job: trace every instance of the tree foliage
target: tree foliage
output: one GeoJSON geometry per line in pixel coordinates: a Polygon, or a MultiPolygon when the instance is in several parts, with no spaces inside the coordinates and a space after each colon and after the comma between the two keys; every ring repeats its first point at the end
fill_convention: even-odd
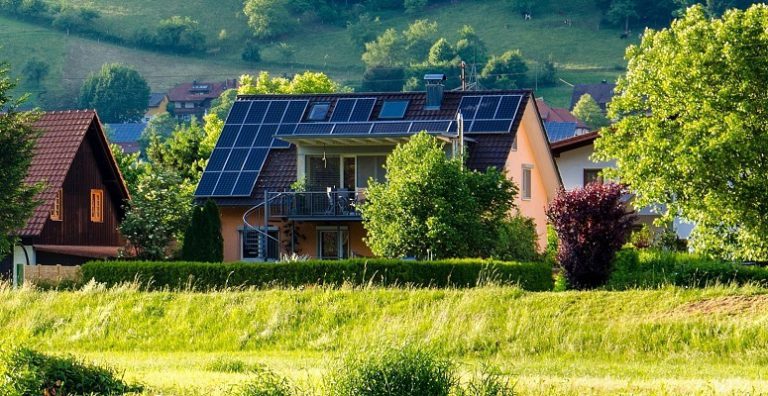
{"type": "Polygon", "coordinates": [[[36,58],[31,58],[25,65],[22,70],[22,74],[23,73],[26,80],[30,83],[37,85],[48,75],[50,67],[48,63],[36,58]]]}
{"type": "Polygon", "coordinates": [[[34,147],[38,133],[33,129],[32,124],[36,117],[36,113],[20,112],[19,107],[23,105],[26,97],[16,98],[10,97],[10,91],[16,86],[8,77],[8,67],[0,62],[0,159],[0,160],[0,258],[11,252],[16,239],[15,232],[22,228],[38,204],[36,195],[42,186],[31,185],[25,184],[25,180],[34,152],[34,147]]]}
{"type": "Polygon", "coordinates": [[[444,38],[439,38],[432,46],[429,51],[428,58],[428,63],[431,65],[438,66],[447,64],[453,62],[457,56],[455,48],[444,38]]]}
{"type": "Polygon", "coordinates": [[[492,56],[483,68],[481,72],[481,81],[483,85],[489,88],[503,89],[524,88],[527,81],[527,76],[528,68],[519,49],[512,51],[508,51],[499,56],[492,56]]]}
{"type": "Polygon", "coordinates": [[[459,58],[469,64],[484,64],[488,58],[488,50],[483,40],[477,34],[472,26],[468,25],[464,25],[458,30],[459,38],[455,47],[459,58]]]}
{"type": "Polygon", "coordinates": [[[138,121],[145,113],[147,106],[147,99],[150,94],[150,90],[144,78],[136,71],[126,66],[118,64],[105,64],[99,71],[88,76],[80,90],[79,102],[81,108],[95,108],[98,112],[101,120],[107,123],[114,123],[138,121]]]}
{"type": "Polygon", "coordinates": [[[159,22],[154,39],[155,46],[183,53],[197,52],[204,51],[206,47],[206,38],[200,29],[197,21],[189,17],[173,16],[159,22]]]}
{"type": "Polygon", "coordinates": [[[402,90],[405,78],[405,67],[399,67],[374,66],[365,70],[362,83],[361,90],[369,92],[398,92],[402,90]]]}
{"type": "Polygon", "coordinates": [[[121,147],[115,144],[111,144],[110,148],[114,156],[131,196],[134,196],[137,192],[137,188],[140,180],[141,180],[153,171],[149,163],[142,160],[139,153],[126,154],[121,147]]]}
{"type": "Polygon", "coordinates": [[[185,233],[181,256],[183,260],[187,261],[202,262],[223,262],[223,240],[221,232],[221,224],[220,213],[218,208],[214,201],[207,200],[202,206],[195,206],[192,210],[191,221],[185,233]]]}
{"type": "Polygon", "coordinates": [[[563,270],[569,286],[578,289],[588,289],[602,286],[608,281],[616,253],[627,240],[636,218],[635,213],[628,212],[622,198],[627,192],[625,188],[616,184],[591,183],[583,188],[569,191],[562,190],[547,208],[547,217],[556,230],[559,240],[557,259],[563,270]]]}
{"type": "Polygon", "coordinates": [[[206,136],[206,132],[202,125],[194,118],[189,124],[179,124],[178,128],[164,141],[155,136],[150,136],[150,142],[147,151],[147,156],[155,168],[170,171],[185,179],[196,182],[200,177],[207,161],[207,157],[203,157],[200,152],[202,143],[206,136]]]}
{"type": "Polygon", "coordinates": [[[295,19],[291,16],[289,0],[245,0],[243,12],[248,19],[248,24],[252,31],[254,36],[259,39],[267,39],[276,37],[287,32],[293,27],[295,19]]]}
{"type": "Polygon", "coordinates": [[[768,170],[768,127],[766,123],[768,67],[768,35],[768,6],[756,4],[746,11],[730,10],[720,19],[711,19],[702,6],[693,7],[668,29],[647,32],[640,45],[630,47],[627,52],[629,67],[625,77],[621,77],[608,113],[617,121],[612,129],[605,130],[596,144],[596,159],[617,159],[618,169],[610,173],[629,185],[637,195],[637,204],[666,203],[671,215],[679,215],[697,223],[693,246],[728,258],[760,260],[768,260],[768,184],[764,181],[768,170]]]}
{"type": "Polygon", "coordinates": [[[368,233],[366,241],[376,255],[387,257],[413,256],[423,258],[431,256],[437,258],[477,256],[490,256],[494,245],[496,231],[513,206],[516,187],[500,172],[493,170],[483,173],[463,170],[460,160],[447,158],[441,142],[426,133],[418,133],[408,143],[399,145],[386,159],[387,180],[384,184],[371,181],[366,196],[366,201],[361,210],[365,227],[368,233]]]}
{"type": "Polygon", "coordinates": [[[379,17],[372,17],[367,12],[359,15],[356,21],[349,21],[347,24],[347,31],[353,44],[361,50],[365,48],[365,44],[375,40],[381,28],[381,21],[379,17]]]}
{"type": "Polygon", "coordinates": [[[245,75],[241,76],[238,93],[242,95],[271,94],[328,93],[342,91],[342,87],[323,73],[306,71],[308,72],[297,74],[291,79],[280,77],[270,77],[269,72],[263,71],[257,76],[245,75]]]}
{"type": "Polygon", "coordinates": [[[575,117],[583,122],[591,128],[598,129],[610,125],[610,122],[602,110],[594,99],[590,94],[583,94],[574,106],[572,112],[575,117]]]}

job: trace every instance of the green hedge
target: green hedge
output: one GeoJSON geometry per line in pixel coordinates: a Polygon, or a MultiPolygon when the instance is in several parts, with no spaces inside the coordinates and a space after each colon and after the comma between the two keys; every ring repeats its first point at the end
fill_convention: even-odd
{"type": "Polygon", "coordinates": [[[684,287],[704,287],[716,284],[733,284],[740,285],[753,284],[763,286],[768,286],[768,268],[752,266],[706,258],[695,254],[668,252],[649,250],[636,251],[627,249],[620,252],[615,263],[615,269],[608,284],[609,289],[654,288],[669,285],[674,285],[684,287]]]}
{"type": "Polygon", "coordinates": [[[411,261],[380,259],[353,259],[338,261],[326,261],[314,260],[299,262],[269,263],[227,263],[104,261],[87,263],[82,267],[83,281],[93,280],[110,286],[136,280],[148,285],[149,289],[173,288],[192,288],[198,290],[206,290],[234,286],[276,286],[329,285],[336,286],[346,283],[357,285],[371,284],[384,286],[407,285],[418,287],[472,287],[487,281],[503,284],[519,284],[523,289],[535,291],[551,290],[553,286],[552,267],[546,263],[522,263],[472,259],[432,261],[411,261]]]}

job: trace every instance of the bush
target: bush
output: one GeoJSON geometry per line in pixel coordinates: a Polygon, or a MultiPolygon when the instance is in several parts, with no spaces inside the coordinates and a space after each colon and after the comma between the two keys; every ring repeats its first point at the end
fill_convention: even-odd
{"type": "Polygon", "coordinates": [[[241,55],[242,60],[248,62],[252,62],[256,63],[261,61],[261,54],[260,49],[257,43],[251,40],[246,40],[245,46],[241,55]]]}
{"type": "Polygon", "coordinates": [[[72,357],[57,357],[44,354],[25,348],[21,348],[3,356],[3,372],[0,378],[0,394],[11,396],[42,395],[120,395],[131,392],[141,392],[141,386],[134,385],[130,386],[117,377],[116,373],[112,369],[87,364],[72,357]]]}
{"type": "Polygon", "coordinates": [[[223,238],[221,232],[221,226],[220,213],[218,207],[213,200],[206,200],[203,206],[195,206],[192,210],[192,216],[191,221],[185,233],[184,241],[182,249],[182,259],[190,261],[215,262],[223,262],[223,238]]]}
{"type": "Polygon", "coordinates": [[[251,379],[236,387],[230,394],[233,396],[282,396],[297,395],[298,393],[288,380],[265,368],[261,368],[254,371],[251,379]]]}
{"type": "Polygon", "coordinates": [[[768,268],[749,266],[737,263],[711,259],[694,254],[652,250],[637,251],[624,249],[620,252],[615,262],[615,270],[606,286],[611,289],[654,288],[670,285],[685,287],[704,287],[716,284],[730,284],[741,285],[755,284],[763,287],[768,286],[768,268]]]}
{"type": "Polygon", "coordinates": [[[537,262],[521,263],[474,259],[464,259],[433,261],[407,261],[395,259],[353,259],[337,261],[314,260],[295,262],[265,263],[223,263],[173,262],[108,262],[104,261],[87,263],[82,267],[83,281],[93,280],[111,286],[137,280],[150,283],[146,286],[151,289],[192,287],[197,290],[205,290],[236,286],[252,286],[256,287],[275,286],[295,287],[316,284],[338,286],[343,284],[392,286],[409,284],[418,287],[472,287],[488,282],[503,284],[518,284],[526,290],[539,291],[552,290],[553,285],[551,264],[537,262]]]}
{"type": "Polygon", "coordinates": [[[570,191],[561,191],[547,209],[547,217],[554,226],[559,238],[559,246],[557,259],[564,272],[568,285],[577,289],[586,289],[602,286],[608,281],[616,253],[626,241],[636,217],[633,213],[628,213],[622,198],[627,193],[624,187],[614,184],[606,184],[592,183],[583,188],[570,191]]]}
{"type": "Polygon", "coordinates": [[[461,389],[457,392],[457,396],[515,396],[514,387],[509,382],[509,380],[504,378],[501,372],[496,368],[484,367],[480,375],[475,377],[461,389]]]}
{"type": "Polygon", "coordinates": [[[411,395],[418,396],[428,395],[433,396],[449,395],[458,382],[457,376],[454,365],[451,361],[439,358],[433,352],[413,347],[406,347],[402,349],[386,350],[380,353],[369,354],[367,358],[350,358],[337,373],[328,380],[328,393],[333,396],[377,396],[390,395],[407,396],[411,395]]]}
{"type": "Polygon", "coordinates": [[[496,247],[494,250],[494,257],[503,260],[515,260],[526,261],[537,260],[540,256],[537,250],[537,241],[538,237],[533,219],[519,215],[510,218],[504,221],[499,228],[497,236],[496,247]]]}

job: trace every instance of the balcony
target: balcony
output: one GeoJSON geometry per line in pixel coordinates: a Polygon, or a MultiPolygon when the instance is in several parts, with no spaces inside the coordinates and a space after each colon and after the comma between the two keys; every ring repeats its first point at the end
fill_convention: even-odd
{"type": "Polygon", "coordinates": [[[267,192],[266,200],[269,217],[274,218],[281,218],[302,221],[320,221],[324,220],[343,221],[360,221],[361,217],[357,209],[358,205],[364,201],[365,193],[362,189],[354,191],[346,190],[335,190],[329,189],[328,191],[292,192],[267,192]]]}

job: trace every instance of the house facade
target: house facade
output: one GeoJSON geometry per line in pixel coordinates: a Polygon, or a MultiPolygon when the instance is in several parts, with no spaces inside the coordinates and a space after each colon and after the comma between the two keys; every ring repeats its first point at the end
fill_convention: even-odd
{"type": "Polygon", "coordinates": [[[187,121],[191,120],[193,117],[201,120],[211,106],[211,101],[219,97],[225,90],[237,88],[237,79],[230,80],[228,79],[223,82],[204,82],[194,81],[190,83],[185,83],[177,85],[168,92],[168,107],[172,113],[178,120],[187,121]]]}
{"type": "Polygon", "coordinates": [[[504,170],[520,187],[517,203],[521,213],[535,220],[542,249],[546,242],[545,207],[553,198],[562,184],[531,91],[444,91],[439,77],[427,82],[427,92],[240,96],[235,103],[196,191],[198,200],[213,199],[220,205],[225,261],[250,260],[274,260],[285,254],[295,253],[315,258],[332,259],[372,255],[364,241],[366,233],[356,206],[364,201],[368,179],[385,180],[384,162],[397,144],[405,143],[415,133],[425,131],[446,142],[448,155],[460,147],[457,114],[462,113],[464,143],[468,153],[468,168],[483,170],[492,167],[504,170]]]}
{"type": "Polygon", "coordinates": [[[42,132],[36,143],[34,156],[25,181],[30,184],[43,183],[44,188],[37,198],[41,201],[32,216],[18,233],[21,241],[14,249],[13,255],[3,260],[2,274],[16,278],[18,265],[77,265],[93,259],[116,257],[124,241],[117,229],[124,215],[123,204],[130,196],[108,144],[95,110],[44,113],[34,126],[42,132]]]}
{"type": "Polygon", "coordinates": [[[151,93],[148,99],[148,103],[147,110],[145,113],[143,121],[148,122],[152,118],[158,115],[162,114],[167,113],[167,109],[169,101],[168,96],[164,93],[151,93]]]}

